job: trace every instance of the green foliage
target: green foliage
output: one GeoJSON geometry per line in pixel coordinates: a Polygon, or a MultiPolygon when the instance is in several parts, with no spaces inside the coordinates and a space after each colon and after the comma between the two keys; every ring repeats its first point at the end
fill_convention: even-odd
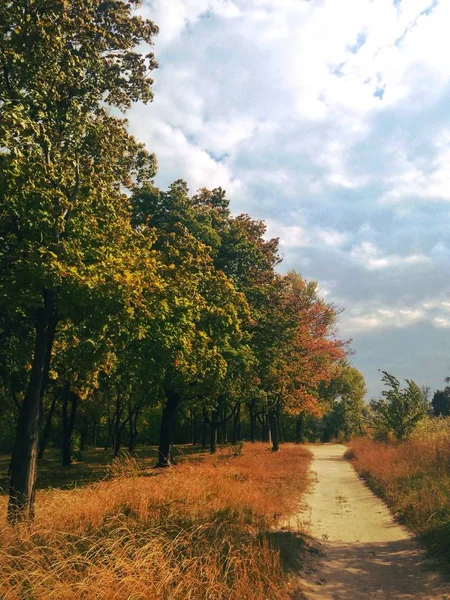
{"type": "Polygon", "coordinates": [[[450,386],[446,386],[443,390],[437,390],[434,394],[431,402],[434,416],[450,416],[450,386]]]}
{"type": "Polygon", "coordinates": [[[364,398],[367,391],[362,373],[355,368],[344,363],[338,376],[332,379],[329,384],[325,386],[321,394],[322,399],[329,407],[327,412],[323,419],[323,440],[327,441],[333,438],[340,438],[347,439],[362,433],[363,419],[364,398]]]}
{"type": "Polygon", "coordinates": [[[371,410],[377,436],[382,438],[391,435],[398,441],[403,441],[409,437],[418,423],[427,414],[427,407],[424,401],[422,393],[420,389],[414,381],[406,379],[406,387],[401,389],[399,379],[382,370],[383,375],[382,380],[388,389],[382,391],[383,398],[371,402],[371,410]]]}

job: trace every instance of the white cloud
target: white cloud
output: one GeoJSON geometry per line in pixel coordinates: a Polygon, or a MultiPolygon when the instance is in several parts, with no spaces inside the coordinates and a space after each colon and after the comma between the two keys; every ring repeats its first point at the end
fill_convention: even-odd
{"type": "Polygon", "coordinates": [[[345,314],[341,320],[345,330],[351,333],[379,329],[403,328],[426,318],[425,313],[419,309],[409,309],[394,307],[362,310],[364,309],[355,309],[345,314]]]}
{"type": "Polygon", "coordinates": [[[362,303],[357,304],[346,311],[341,319],[341,326],[351,334],[357,332],[405,328],[417,323],[421,322],[438,329],[445,329],[450,327],[450,302],[440,299],[432,299],[424,302],[400,303],[389,305],[384,305],[381,300],[362,303]]]}
{"type": "MultiPolygon", "coordinates": [[[[164,123],[153,123],[151,128],[147,129],[144,135],[138,136],[156,153],[159,163],[163,166],[166,186],[176,179],[181,178],[186,180],[193,192],[202,187],[207,187],[211,189],[215,187],[225,187],[231,195],[237,194],[243,184],[234,176],[228,166],[215,160],[205,151],[190,142],[181,130],[164,123]]],[[[139,123],[131,120],[131,130],[139,134],[139,123]]]]}
{"type": "Polygon", "coordinates": [[[450,160],[450,132],[445,130],[432,142],[436,155],[435,159],[430,159],[424,163],[422,156],[414,159],[408,159],[405,149],[400,148],[395,152],[397,172],[386,179],[388,189],[380,200],[381,203],[394,204],[413,199],[417,201],[439,201],[450,202],[450,173],[448,167],[450,160]]]}
{"type": "Polygon", "coordinates": [[[237,5],[231,0],[146,0],[140,12],[145,16],[154,20],[160,29],[160,33],[157,42],[159,46],[164,46],[175,40],[183,31],[186,27],[194,25],[202,15],[209,13],[216,15],[221,18],[231,18],[239,16],[241,12],[237,5]]]}
{"type": "Polygon", "coordinates": [[[309,246],[310,242],[310,236],[305,229],[301,225],[289,226],[284,226],[270,219],[266,219],[267,230],[266,235],[267,239],[276,237],[279,238],[281,246],[287,248],[299,248],[309,246]]]}
{"type": "MultiPolygon", "coordinates": [[[[234,212],[243,211],[267,221],[268,235],[280,237],[285,268],[295,268],[309,278],[320,280],[329,300],[347,309],[341,319],[342,334],[366,332],[372,348],[377,334],[395,330],[396,335],[420,330],[420,341],[429,355],[439,335],[448,335],[450,288],[450,116],[447,109],[450,101],[450,37],[447,30],[450,19],[450,2],[427,0],[283,0],[145,0],[143,12],[162,28],[154,48],[161,67],[155,74],[155,101],[149,108],[135,107],[130,116],[132,130],[158,156],[160,167],[157,183],[163,187],[182,176],[191,188],[221,186],[227,189],[234,212]]],[[[399,345],[391,364],[399,365],[399,345]]],[[[405,351],[411,351],[411,342],[403,341],[405,351]]]]}
{"type": "Polygon", "coordinates": [[[403,256],[392,254],[385,254],[373,244],[364,240],[362,243],[352,248],[350,255],[354,260],[369,270],[377,270],[410,265],[418,265],[430,262],[429,258],[423,255],[415,254],[403,256]]]}
{"type": "Polygon", "coordinates": [[[284,248],[295,248],[325,246],[338,249],[348,242],[348,234],[344,232],[316,227],[310,229],[300,225],[282,225],[271,219],[266,219],[268,237],[278,237],[280,240],[280,245],[284,248]]]}

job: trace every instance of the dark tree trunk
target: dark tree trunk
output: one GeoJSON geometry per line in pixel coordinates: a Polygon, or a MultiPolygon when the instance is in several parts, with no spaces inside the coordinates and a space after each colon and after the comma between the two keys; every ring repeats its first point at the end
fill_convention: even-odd
{"type": "Polygon", "coordinates": [[[270,443],[271,442],[270,429],[270,425],[268,415],[265,410],[263,410],[262,415],[262,441],[270,443]]]}
{"type": "Polygon", "coordinates": [[[172,449],[173,445],[177,410],[180,398],[176,392],[172,390],[166,390],[166,402],[163,409],[162,415],[160,433],[159,452],[158,467],[167,467],[173,464],[173,456],[172,449]]]}
{"type": "Polygon", "coordinates": [[[123,412],[125,407],[123,403],[124,396],[118,388],[116,396],[116,407],[115,412],[113,418],[112,431],[113,453],[115,458],[119,455],[121,447],[122,439],[123,432],[125,428],[128,421],[128,417],[123,423],[121,421],[123,412]]]}
{"type": "Polygon", "coordinates": [[[249,411],[250,431],[250,438],[251,442],[255,442],[256,436],[256,400],[254,399],[253,398],[248,406],[249,411]]]}
{"type": "Polygon", "coordinates": [[[235,444],[241,439],[241,430],[240,432],[241,426],[240,418],[241,412],[241,404],[239,401],[233,418],[233,432],[232,443],[235,444]]]}
{"type": "Polygon", "coordinates": [[[222,437],[222,443],[227,444],[228,442],[228,418],[226,413],[226,409],[224,409],[221,421],[222,437]]]}
{"type": "Polygon", "coordinates": [[[224,425],[226,426],[227,422],[234,416],[237,409],[237,405],[233,408],[227,416],[225,408],[222,412],[222,406],[224,401],[224,397],[219,397],[217,403],[216,409],[212,411],[210,420],[208,417],[206,410],[204,410],[204,418],[210,429],[210,453],[215,454],[217,447],[217,434],[219,426],[224,432],[224,425]]]}
{"type": "Polygon", "coordinates": [[[93,439],[92,443],[94,450],[97,446],[98,434],[99,423],[98,420],[94,419],[93,424],[93,439]]]}
{"type": "Polygon", "coordinates": [[[191,411],[191,443],[192,445],[196,445],[197,441],[197,413],[194,409],[194,411],[191,411]]]}
{"type": "Polygon", "coordinates": [[[272,450],[275,452],[279,450],[278,427],[276,412],[273,408],[269,408],[268,415],[269,420],[271,437],[272,441],[272,450]]]}
{"type": "Polygon", "coordinates": [[[134,423],[133,414],[130,409],[129,412],[129,453],[133,453],[135,449],[135,438],[134,423]]]}
{"type": "Polygon", "coordinates": [[[80,445],[79,447],[80,451],[84,451],[88,434],[88,422],[87,417],[83,417],[80,430],[80,445]]]}
{"type": "Polygon", "coordinates": [[[62,466],[69,466],[72,462],[72,441],[75,422],[79,401],[78,395],[70,390],[68,384],[63,392],[62,403],[62,466]],[[70,405],[70,412],[69,409],[69,403],[70,405]]]}
{"type": "Polygon", "coordinates": [[[305,414],[301,413],[300,414],[297,418],[296,423],[296,443],[299,444],[303,444],[304,442],[304,415],[305,414]]]}
{"type": "Polygon", "coordinates": [[[114,416],[111,420],[111,402],[110,393],[107,388],[107,429],[107,433],[105,441],[104,450],[108,450],[112,443],[114,419],[114,416]]]}
{"type": "Polygon", "coordinates": [[[113,450],[114,458],[116,458],[119,456],[121,445],[121,438],[122,430],[121,432],[120,422],[117,427],[115,432],[113,450]]]}
{"type": "Polygon", "coordinates": [[[217,422],[213,419],[210,424],[210,452],[211,454],[215,454],[217,449],[217,422]]]}
{"type": "Polygon", "coordinates": [[[116,459],[120,453],[121,443],[121,429],[120,425],[121,417],[121,397],[119,392],[117,395],[115,415],[113,421],[114,424],[112,429],[113,433],[113,454],[116,459]]]}
{"type": "Polygon", "coordinates": [[[43,306],[38,311],[35,330],[35,344],[30,378],[25,396],[20,410],[11,462],[11,476],[9,490],[8,519],[11,522],[33,518],[35,483],[40,407],[47,362],[51,355],[54,331],[56,323],[53,292],[44,289],[43,296],[43,306]]]}
{"type": "Polygon", "coordinates": [[[128,406],[128,414],[129,436],[129,451],[130,453],[134,452],[134,443],[135,439],[134,424],[135,426],[134,420],[134,416],[132,404],[131,400],[131,396],[129,399],[128,406]]]}
{"type": "Polygon", "coordinates": [[[39,459],[43,459],[45,451],[51,432],[52,426],[52,422],[53,418],[56,408],[58,397],[54,392],[52,400],[40,438],[39,443],[39,449],[37,457],[39,459]]]}
{"type": "Polygon", "coordinates": [[[205,450],[207,449],[207,441],[208,425],[206,417],[206,415],[203,416],[202,435],[202,449],[205,450]]]}
{"type": "Polygon", "coordinates": [[[133,408],[131,401],[131,397],[129,403],[128,413],[129,429],[129,452],[131,453],[135,451],[135,442],[138,435],[137,424],[139,413],[139,406],[135,405],[133,408]]]}
{"type": "Polygon", "coordinates": [[[281,423],[279,411],[277,411],[276,416],[276,421],[277,425],[279,442],[282,443],[284,443],[284,438],[283,431],[281,423]]]}
{"type": "Polygon", "coordinates": [[[111,447],[112,443],[113,435],[112,433],[113,429],[113,424],[110,418],[108,416],[107,430],[107,434],[105,440],[104,449],[107,450],[111,447]]]}

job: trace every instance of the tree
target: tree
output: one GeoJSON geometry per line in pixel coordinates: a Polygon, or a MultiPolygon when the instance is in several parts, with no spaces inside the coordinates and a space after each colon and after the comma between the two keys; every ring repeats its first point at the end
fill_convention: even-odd
{"type": "Polygon", "coordinates": [[[393,435],[395,441],[402,441],[406,439],[410,436],[418,422],[426,415],[427,408],[424,402],[422,393],[419,387],[413,380],[406,379],[406,386],[402,390],[399,380],[385,371],[382,371],[383,375],[382,380],[387,388],[382,391],[383,398],[371,402],[371,409],[377,433],[381,436],[393,435]]]}
{"type": "Polygon", "coordinates": [[[364,398],[367,391],[364,378],[361,372],[347,363],[343,363],[339,374],[335,377],[325,386],[321,395],[323,399],[330,407],[323,418],[324,424],[323,440],[327,441],[332,438],[344,437],[346,439],[362,433],[364,398]]]}
{"type": "Polygon", "coordinates": [[[450,386],[446,386],[443,390],[437,390],[434,394],[431,403],[434,416],[450,416],[450,386]]]}
{"type": "Polygon", "coordinates": [[[124,110],[137,100],[147,102],[152,99],[150,72],[156,65],[152,54],[143,55],[134,49],[141,43],[151,43],[157,29],[151,22],[132,15],[136,0],[114,0],[107,2],[76,0],[23,1],[0,0],[0,112],[0,258],[3,269],[1,289],[1,309],[10,314],[16,304],[34,333],[34,346],[30,355],[31,369],[19,416],[13,452],[8,513],[10,521],[32,516],[40,406],[58,322],[72,314],[81,296],[93,300],[96,290],[109,288],[102,310],[113,309],[121,290],[113,284],[117,271],[124,273],[123,254],[132,236],[126,190],[154,175],[156,161],[126,132],[126,122],[108,114],[107,104],[124,110]]]}
{"type": "Polygon", "coordinates": [[[319,386],[321,382],[329,380],[335,372],[335,365],[347,354],[347,344],[335,337],[334,328],[337,314],[335,308],[319,298],[316,282],[307,282],[292,270],[286,275],[276,279],[255,333],[258,352],[257,356],[260,362],[262,386],[267,395],[267,408],[272,438],[273,450],[277,452],[282,432],[280,426],[280,415],[283,410],[292,416],[300,417],[305,413],[320,414],[319,397],[319,386]]]}

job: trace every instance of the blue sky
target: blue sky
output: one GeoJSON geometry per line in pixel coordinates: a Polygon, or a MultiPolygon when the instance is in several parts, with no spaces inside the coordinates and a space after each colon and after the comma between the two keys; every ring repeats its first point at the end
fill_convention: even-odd
{"type": "Polygon", "coordinates": [[[433,389],[444,386],[443,379],[450,374],[450,109],[450,1],[444,0],[145,0],[141,11],[161,27],[154,49],[161,67],[154,74],[155,101],[147,107],[136,105],[128,115],[132,132],[157,154],[159,165],[158,184],[164,187],[177,178],[185,179],[193,192],[199,187],[223,186],[231,197],[233,213],[246,212],[267,222],[269,235],[280,237],[284,271],[293,267],[308,279],[317,279],[327,300],[346,309],[340,318],[339,335],[353,339],[353,364],[364,373],[371,398],[380,394],[379,367],[433,389]]]}

